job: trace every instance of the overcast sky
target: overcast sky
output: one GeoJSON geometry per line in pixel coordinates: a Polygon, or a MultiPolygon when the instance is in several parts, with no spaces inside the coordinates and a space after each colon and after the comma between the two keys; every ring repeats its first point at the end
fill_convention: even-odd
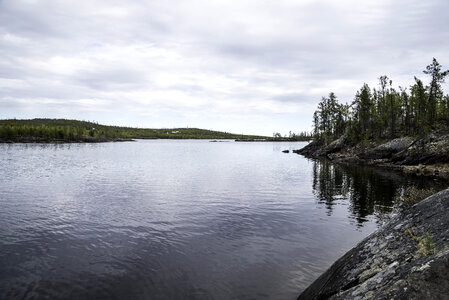
{"type": "Polygon", "coordinates": [[[428,81],[422,71],[434,56],[444,67],[449,68],[449,0],[340,0],[314,1],[306,0],[240,1],[186,0],[121,1],[115,0],[0,0],[0,118],[30,118],[41,117],[92,120],[104,124],[159,128],[164,127],[195,127],[233,132],[271,135],[275,132],[310,130],[313,111],[322,97],[333,91],[341,102],[350,102],[364,82],[375,88],[379,75],[388,75],[396,86],[410,86],[415,75],[428,81]]]}

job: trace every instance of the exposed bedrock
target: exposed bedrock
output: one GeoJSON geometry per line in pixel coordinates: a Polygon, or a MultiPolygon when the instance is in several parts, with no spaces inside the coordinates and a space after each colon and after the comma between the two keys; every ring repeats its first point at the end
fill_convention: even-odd
{"type": "Polygon", "coordinates": [[[346,163],[376,166],[392,169],[401,170],[407,173],[413,173],[421,175],[437,176],[449,179],[449,133],[436,131],[425,136],[416,138],[408,137],[404,137],[398,138],[379,144],[372,142],[368,142],[355,145],[350,143],[344,136],[327,145],[323,145],[313,141],[301,149],[292,152],[299,154],[312,158],[326,158],[338,163],[346,163]]]}
{"type": "Polygon", "coordinates": [[[337,261],[301,294],[297,299],[428,299],[448,299],[449,295],[449,189],[429,197],[408,209],[399,213],[378,230],[366,238],[337,261]]]}

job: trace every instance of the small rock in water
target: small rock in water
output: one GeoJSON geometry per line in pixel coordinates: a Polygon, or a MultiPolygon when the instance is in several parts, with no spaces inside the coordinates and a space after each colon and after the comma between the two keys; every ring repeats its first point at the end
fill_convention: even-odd
{"type": "Polygon", "coordinates": [[[285,153],[289,153],[289,150],[284,150],[281,152],[285,153]]]}

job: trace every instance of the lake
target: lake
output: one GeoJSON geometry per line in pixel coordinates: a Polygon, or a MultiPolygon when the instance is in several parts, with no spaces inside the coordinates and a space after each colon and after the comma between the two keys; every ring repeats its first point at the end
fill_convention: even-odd
{"type": "Polygon", "coordinates": [[[301,148],[306,143],[262,143],[212,142],[201,140],[140,140],[136,142],[89,144],[0,144],[0,299],[256,299],[293,299],[338,258],[375,229],[392,210],[395,197],[403,187],[412,184],[430,186],[434,181],[404,176],[400,174],[358,167],[343,167],[307,159],[298,155],[281,151],[301,148]]]}

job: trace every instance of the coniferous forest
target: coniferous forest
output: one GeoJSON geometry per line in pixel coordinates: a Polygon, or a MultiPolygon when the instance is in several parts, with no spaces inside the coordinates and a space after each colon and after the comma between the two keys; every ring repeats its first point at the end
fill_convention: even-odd
{"type": "Polygon", "coordinates": [[[379,83],[377,88],[370,88],[366,83],[358,90],[352,103],[339,104],[336,94],[331,92],[327,97],[323,97],[313,116],[313,132],[314,140],[322,144],[327,144],[345,134],[353,144],[369,140],[377,140],[390,139],[402,136],[418,136],[449,125],[449,95],[444,93],[441,85],[449,73],[449,69],[445,71],[435,58],[422,72],[429,77],[430,83],[426,86],[420,78],[415,77],[412,85],[408,88],[401,87],[395,88],[391,79],[384,75],[379,77],[379,83]]]}
{"type": "Polygon", "coordinates": [[[310,133],[306,132],[301,132],[297,134],[290,131],[289,135],[282,136],[280,133],[274,133],[272,137],[253,135],[236,134],[225,132],[194,128],[175,128],[169,129],[165,128],[159,129],[139,128],[103,125],[95,122],[61,119],[35,118],[37,119],[22,120],[14,119],[0,120],[0,142],[102,142],[135,139],[235,139],[241,141],[307,141],[311,139],[310,133]]]}
{"type": "Polygon", "coordinates": [[[21,142],[50,142],[54,141],[69,142],[94,142],[111,141],[125,139],[227,139],[250,138],[263,138],[259,136],[235,134],[224,132],[193,128],[155,129],[112,126],[102,125],[95,122],[61,119],[40,119],[22,120],[11,119],[7,120],[0,120],[0,141],[21,142]]]}

